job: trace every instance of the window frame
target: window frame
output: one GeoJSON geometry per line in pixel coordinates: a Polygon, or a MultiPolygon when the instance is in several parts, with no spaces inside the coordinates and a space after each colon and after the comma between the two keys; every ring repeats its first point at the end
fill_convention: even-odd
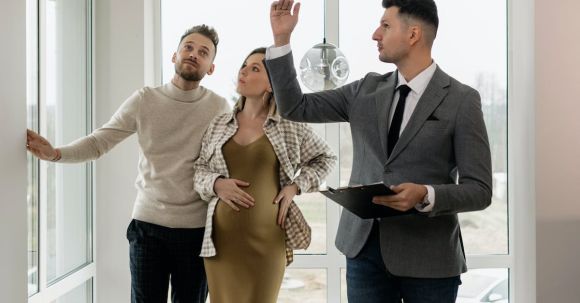
{"type": "MultiPolygon", "coordinates": [[[[46,197],[43,198],[42,183],[46,183],[45,176],[40,175],[46,171],[43,167],[50,164],[35,159],[34,170],[38,173],[35,177],[37,185],[35,190],[38,203],[38,249],[38,291],[28,296],[28,303],[40,303],[56,301],[81,286],[86,285],[91,293],[88,295],[92,303],[96,301],[95,297],[96,273],[95,254],[96,250],[95,241],[95,189],[94,167],[92,163],[86,163],[87,200],[86,201],[88,210],[87,219],[87,241],[89,245],[87,255],[87,262],[81,265],[53,281],[48,281],[47,276],[48,250],[47,239],[47,212],[46,197]]],[[[35,57],[32,62],[37,66],[32,68],[36,74],[32,76],[37,81],[33,84],[36,89],[36,112],[31,114],[36,116],[39,121],[34,127],[37,132],[42,126],[40,119],[44,119],[42,95],[45,81],[42,71],[45,60],[42,52],[46,45],[43,32],[42,21],[46,12],[44,2],[40,0],[29,0],[27,4],[27,18],[37,18],[34,24],[36,28],[29,30],[27,40],[35,49],[30,53],[35,57]]],[[[93,15],[95,3],[91,0],[86,0],[86,5],[86,67],[87,87],[85,103],[87,102],[86,118],[87,132],[91,131],[94,127],[93,123],[94,119],[94,93],[93,89],[95,82],[93,72],[95,65],[92,55],[94,53],[95,37],[93,31],[95,19],[93,15]]]]}

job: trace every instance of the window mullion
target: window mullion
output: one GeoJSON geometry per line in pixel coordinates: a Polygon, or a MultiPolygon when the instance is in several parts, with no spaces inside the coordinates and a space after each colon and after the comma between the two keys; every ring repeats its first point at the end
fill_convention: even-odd
{"type": "MultiPolygon", "coordinates": [[[[41,160],[39,163],[38,177],[39,193],[38,203],[39,213],[38,217],[39,231],[38,239],[39,243],[39,264],[38,268],[39,278],[39,292],[42,293],[47,287],[47,267],[48,259],[47,230],[47,184],[47,167],[49,163],[41,160]]],[[[39,118],[38,123],[38,130],[41,135],[47,135],[43,132],[47,129],[46,124],[46,112],[45,108],[46,90],[46,24],[46,5],[44,1],[38,0],[38,18],[39,22],[38,33],[39,40],[38,50],[39,54],[38,59],[38,70],[39,74],[38,83],[39,92],[37,109],[39,118]]]]}

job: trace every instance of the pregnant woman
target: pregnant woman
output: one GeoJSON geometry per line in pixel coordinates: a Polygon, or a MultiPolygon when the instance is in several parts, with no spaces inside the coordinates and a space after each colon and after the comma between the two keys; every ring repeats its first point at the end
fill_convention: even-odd
{"type": "Polygon", "coordinates": [[[284,229],[288,208],[295,195],[304,192],[316,191],[322,181],[329,173],[336,159],[325,142],[315,134],[308,125],[283,119],[278,115],[267,73],[263,64],[265,48],[260,48],[251,52],[242,65],[238,75],[237,91],[241,96],[232,112],[216,117],[207,130],[203,140],[201,154],[195,164],[195,188],[203,199],[209,202],[205,234],[201,255],[205,263],[211,303],[276,303],[286,264],[292,256],[292,250],[287,246],[284,229]]]}

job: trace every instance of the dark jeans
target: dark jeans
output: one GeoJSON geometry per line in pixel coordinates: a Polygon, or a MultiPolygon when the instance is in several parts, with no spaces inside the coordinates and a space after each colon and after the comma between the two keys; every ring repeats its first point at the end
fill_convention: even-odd
{"type": "Polygon", "coordinates": [[[458,288],[461,283],[459,276],[447,278],[417,278],[399,277],[389,273],[385,266],[381,256],[379,238],[378,224],[374,224],[373,229],[365,245],[359,255],[351,259],[347,257],[347,294],[349,303],[398,303],[402,302],[409,303],[453,303],[456,299],[458,288]]]}
{"type": "Polygon", "coordinates": [[[169,228],[136,220],[132,220],[127,230],[127,236],[130,246],[131,294],[131,303],[167,303],[168,287],[171,281],[172,297],[172,303],[201,303],[206,301],[207,295],[207,281],[203,264],[203,259],[199,256],[204,232],[204,228],[169,228]]]}

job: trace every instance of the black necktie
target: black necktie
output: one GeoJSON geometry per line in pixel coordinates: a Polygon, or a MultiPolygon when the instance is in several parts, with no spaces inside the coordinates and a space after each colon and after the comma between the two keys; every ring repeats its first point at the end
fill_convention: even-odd
{"type": "Polygon", "coordinates": [[[390,125],[387,137],[388,141],[388,145],[387,156],[391,156],[390,155],[399,138],[399,135],[403,118],[404,111],[406,100],[406,98],[409,93],[411,89],[406,85],[402,85],[398,87],[399,93],[399,97],[395,111],[390,125]]]}

